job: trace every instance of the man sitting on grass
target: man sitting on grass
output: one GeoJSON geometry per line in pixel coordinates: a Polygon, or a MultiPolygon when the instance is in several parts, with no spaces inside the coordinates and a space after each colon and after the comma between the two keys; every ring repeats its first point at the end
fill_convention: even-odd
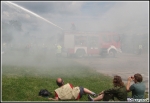
{"type": "Polygon", "coordinates": [[[55,101],[60,100],[79,100],[82,96],[84,94],[90,94],[94,96],[97,95],[95,93],[86,88],[75,86],[77,87],[73,87],[73,85],[69,83],[65,84],[64,83],[63,79],[61,78],[57,78],[56,82],[59,87],[60,88],[58,88],[54,91],[55,93],[55,98],[47,98],[50,100],[57,100],[55,101]]]}
{"type": "Polygon", "coordinates": [[[144,83],[142,82],[143,78],[141,74],[137,73],[135,74],[133,75],[135,76],[130,76],[128,79],[126,87],[127,91],[130,92],[131,90],[132,94],[132,98],[137,99],[144,99],[145,97],[144,96],[146,87],[144,83]],[[133,81],[135,82],[131,85],[130,86],[131,81],[133,81]]]}

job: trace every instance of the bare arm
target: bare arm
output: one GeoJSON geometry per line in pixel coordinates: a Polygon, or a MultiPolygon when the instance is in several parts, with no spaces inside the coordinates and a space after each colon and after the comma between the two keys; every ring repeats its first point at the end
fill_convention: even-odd
{"type": "Polygon", "coordinates": [[[129,93],[130,89],[130,85],[132,78],[130,77],[128,77],[128,80],[126,85],[126,89],[129,93]]]}
{"type": "Polygon", "coordinates": [[[103,91],[98,94],[99,95],[104,94],[104,91],[103,91]]]}
{"type": "Polygon", "coordinates": [[[55,97],[53,98],[48,98],[49,100],[58,101],[59,100],[58,96],[56,92],[53,93],[55,93],[55,97]]]}
{"type": "Polygon", "coordinates": [[[58,97],[54,97],[56,98],[47,98],[50,100],[58,101],[59,100],[58,97]]]}

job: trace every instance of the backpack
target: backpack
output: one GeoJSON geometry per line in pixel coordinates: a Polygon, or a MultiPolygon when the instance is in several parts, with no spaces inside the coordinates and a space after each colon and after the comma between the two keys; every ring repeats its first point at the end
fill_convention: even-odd
{"type": "Polygon", "coordinates": [[[53,94],[46,89],[41,89],[39,93],[39,96],[46,97],[48,97],[52,95],[53,94]]]}

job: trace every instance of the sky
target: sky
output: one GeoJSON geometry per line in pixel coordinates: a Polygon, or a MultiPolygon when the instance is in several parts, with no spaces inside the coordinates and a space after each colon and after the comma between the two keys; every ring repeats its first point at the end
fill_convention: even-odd
{"type": "MultiPolygon", "coordinates": [[[[149,23],[149,2],[147,1],[95,1],[42,1],[14,1],[12,2],[23,7],[39,15],[55,24],[60,27],[64,30],[69,30],[71,26],[72,23],[74,23],[78,31],[111,31],[120,33],[131,34],[137,34],[148,33],[149,23]]],[[[4,1],[3,1],[1,5],[2,5],[2,20],[17,19],[18,19],[25,22],[29,22],[33,25],[35,25],[39,24],[39,28],[41,28],[44,26],[40,27],[40,23],[44,23],[45,22],[39,19],[38,19],[31,14],[26,12],[23,12],[23,10],[19,10],[19,8],[14,7],[11,5],[6,5],[4,1]]],[[[52,25],[46,25],[52,27],[53,29],[52,25]]]]}

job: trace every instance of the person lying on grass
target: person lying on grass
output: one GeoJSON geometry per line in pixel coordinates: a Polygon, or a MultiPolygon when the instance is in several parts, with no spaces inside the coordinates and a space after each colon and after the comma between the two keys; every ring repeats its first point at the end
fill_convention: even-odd
{"type": "Polygon", "coordinates": [[[88,96],[88,100],[91,101],[101,101],[99,100],[108,101],[112,101],[110,100],[115,101],[127,101],[127,93],[126,88],[123,82],[122,83],[122,78],[121,77],[116,75],[115,77],[114,75],[113,83],[114,87],[110,89],[102,91],[97,97],[93,98],[89,95],[88,96]]]}
{"type": "Polygon", "coordinates": [[[57,78],[56,82],[59,87],[60,88],[58,88],[54,90],[55,93],[55,97],[53,98],[47,98],[50,100],[57,100],[55,101],[62,100],[79,100],[82,96],[82,95],[86,94],[90,94],[94,96],[97,95],[95,93],[86,88],[81,87],[77,86],[75,88],[72,84],[68,83],[64,84],[64,82],[62,78],[57,78]]]}

